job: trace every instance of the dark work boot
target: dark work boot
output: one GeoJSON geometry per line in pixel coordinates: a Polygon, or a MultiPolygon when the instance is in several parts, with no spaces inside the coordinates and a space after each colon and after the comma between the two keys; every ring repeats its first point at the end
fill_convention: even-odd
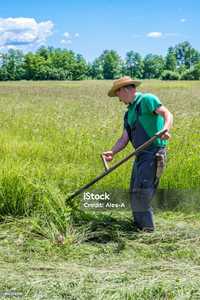
{"type": "Polygon", "coordinates": [[[138,228],[136,229],[141,230],[145,232],[152,232],[154,231],[153,214],[151,209],[147,210],[149,211],[141,212],[135,212],[133,213],[134,217],[134,225],[138,228]]]}
{"type": "Polygon", "coordinates": [[[133,223],[133,227],[134,231],[138,232],[138,231],[142,230],[142,227],[140,226],[139,225],[134,219],[133,223]]]}
{"type": "Polygon", "coordinates": [[[155,228],[153,227],[143,227],[142,230],[144,232],[150,233],[154,232],[155,228]]]}

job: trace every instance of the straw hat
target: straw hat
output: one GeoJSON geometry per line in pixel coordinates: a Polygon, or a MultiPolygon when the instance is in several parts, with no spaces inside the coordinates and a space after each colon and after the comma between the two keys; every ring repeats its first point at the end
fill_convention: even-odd
{"type": "Polygon", "coordinates": [[[124,87],[130,85],[134,85],[136,87],[140,85],[141,83],[141,81],[139,80],[135,80],[128,76],[124,76],[126,77],[123,77],[114,81],[113,84],[112,88],[109,90],[108,95],[110,97],[115,97],[116,95],[116,91],[122,87],[124,87]]]}

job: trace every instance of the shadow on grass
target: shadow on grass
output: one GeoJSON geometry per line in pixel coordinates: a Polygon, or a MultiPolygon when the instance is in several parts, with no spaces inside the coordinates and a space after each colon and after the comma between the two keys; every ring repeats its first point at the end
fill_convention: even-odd
{"type": "Polygon", "coordinates": [[[113,217],[109,215],[101,213],[91,214],[82,212],[78,215],[74,216],[74,225],[80,229],[84,231],[84,235],[83,242],[92,243],[97,243],[104,244],[113,242],[118,244],[118,250],[122,250],[125,246],[125,239],[129,239],[132,240],[137,238],[137,231],[131,219],[119,217],[113,217]]]}

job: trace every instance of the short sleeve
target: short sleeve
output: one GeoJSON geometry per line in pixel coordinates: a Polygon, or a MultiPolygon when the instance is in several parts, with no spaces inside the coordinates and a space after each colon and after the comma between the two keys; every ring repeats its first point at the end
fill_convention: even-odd
{"type": "Polygon", "coordinates": [[[148,112],[151,113],[156,112],[154,111],[162,105],[162,104],[157,96],[156,96],[152,94],[145,94],[143,98],[143,102],[144,112],[148,112]]]}

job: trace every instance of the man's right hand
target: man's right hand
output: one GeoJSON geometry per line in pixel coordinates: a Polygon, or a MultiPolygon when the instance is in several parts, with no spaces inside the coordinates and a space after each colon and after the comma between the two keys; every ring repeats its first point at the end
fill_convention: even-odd
{"type": "Polygon", "coordinates": [[[105,151],[107,152],[103,152],[103,156],[104,156],[106,161],[111,161],[112,160],[114,155],[113,152],[114,151],[105,151]]]}
{"type": "Polygon", "coordinates": [[[106,161],[111,161],[113,159],[114,155],[118,153],[120,151],[125,148],[129,141],[128,132],[127,134],[126,128],[123,132],[122,136],[118,139],[116,143],[112,149],[113,150],[103,152],[103,156],[104,156],[106,161]]]}

